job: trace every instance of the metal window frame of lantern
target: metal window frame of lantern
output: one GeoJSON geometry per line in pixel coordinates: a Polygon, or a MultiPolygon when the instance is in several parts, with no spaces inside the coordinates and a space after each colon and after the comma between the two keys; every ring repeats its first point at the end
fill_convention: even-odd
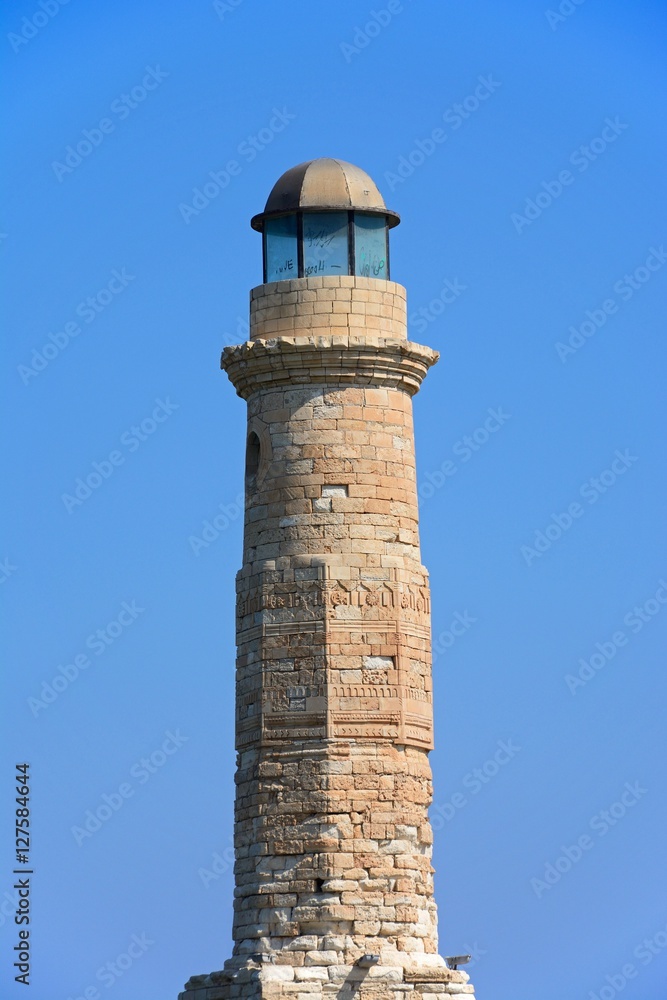
{"type": "Polygon", "coordinates": [[[304,210],[262,213],[252,218],[251,227],[263,234],[263,282],[267,283],[295,278],[336,275],[345,275],[390,280],[389,230],[399,223],[399,216],[388,211],[328,209],[320,206],[315,210],[304,210]]]}

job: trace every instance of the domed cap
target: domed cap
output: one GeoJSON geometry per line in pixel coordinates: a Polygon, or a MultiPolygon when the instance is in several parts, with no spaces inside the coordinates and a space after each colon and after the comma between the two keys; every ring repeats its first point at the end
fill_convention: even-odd
{"type": "Polygon", "coordinates": [[[302,163],[288,170],[279,178],[268,197],[264,211],[251,219],[251,227],[262,232],[265,218],[303,210],[320,211],[356,210],[386,216],[389,229],[401,222],[398,214],[387,209],[377,186],[367,173],[354,165],[341,160],[324,157],[302,163]]]}

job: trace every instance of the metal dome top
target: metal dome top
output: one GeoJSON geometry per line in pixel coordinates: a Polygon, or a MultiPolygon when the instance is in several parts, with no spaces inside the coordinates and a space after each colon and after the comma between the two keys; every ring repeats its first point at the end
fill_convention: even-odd
{"type": "Polygon", "coordinates": [[[262,232],[265,218],[304,210],[319,211],[356,210],[385,216],[390,229],[401,222],[398,214],[387,209],[377,186],[368,174],[353,164],[337,159],[323,157],[299,164],[286,171],[278,180],[269,195],[263,212],[253,217],[251,221],[252,229],[262,232]]]}

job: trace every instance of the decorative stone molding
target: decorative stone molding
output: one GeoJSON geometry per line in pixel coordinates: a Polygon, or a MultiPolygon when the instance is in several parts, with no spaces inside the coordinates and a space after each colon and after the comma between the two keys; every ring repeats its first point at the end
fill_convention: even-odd
{"type": "Polygon", "coordinates": [[[225,348],[221,357],[221,368],[226,371],[239,396],[245,399],[263,388],[291,385],[326,383],[331,386],[371,386],[401,389],[411,396],[417,392],[428,370],[438,360],[439,352],[412,342],[345,334],[304,338],[290,337],[256,340],[225,348]]]}

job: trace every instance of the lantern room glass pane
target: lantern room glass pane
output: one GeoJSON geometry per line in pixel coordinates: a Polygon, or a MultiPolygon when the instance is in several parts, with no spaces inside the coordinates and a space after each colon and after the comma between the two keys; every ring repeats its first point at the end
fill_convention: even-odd
{"type": "Polygon", "coordinates": [[[355,213],[354,219],[355,241],[355,275],[388,280],[387,241],[387,231],[386,218],[381,215],[355,213]]]}
{"type": "Polygon", "coordinates": [[[264,228],[266,246],[266,282],[278,281],[298,277],[297,230],[296,215],[290,215],[271,219],[265,219],[264,228]]]}
{"type": "Polygon", "coordinates": [[[349,275],[348,240],[348,223],[347,212],[328,212],[316,213],[304,212],[303,218],[304,276],[349,275]]]}

